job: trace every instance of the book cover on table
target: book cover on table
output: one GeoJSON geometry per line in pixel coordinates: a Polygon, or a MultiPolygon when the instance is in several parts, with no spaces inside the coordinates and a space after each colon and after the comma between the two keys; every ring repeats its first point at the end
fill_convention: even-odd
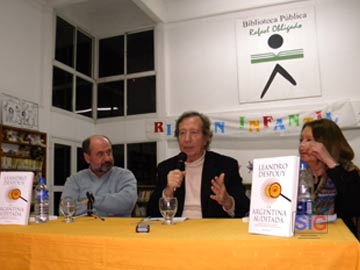
{"type": "Polygon", "coordinates": [[[249,233],[269,235],[290,237],[294,235],[295,221],[297,201],[297,195],[299,171],[299,156],[283,156],[281,157],[275,157],[254,159],[253,164],[251,195],[249,221],[249,233]]]}
{"type": "Polygon", "coordinates": [[[33,184],[34,172],[4,171],[0,173],[0,224],[7,224],[28,225],[29,219],[33,184]]]}

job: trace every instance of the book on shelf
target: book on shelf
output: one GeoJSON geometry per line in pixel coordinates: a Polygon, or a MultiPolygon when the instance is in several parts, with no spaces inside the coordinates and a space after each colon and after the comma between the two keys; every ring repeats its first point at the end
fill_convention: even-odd
{"type": "Polygon", "coordinates": [[[33,172],[8,171],[4,171],[0,173],[0,224],[10,224],[27,225],[29,221],[29,218],[31,202],[34,174],[33,172]]]}
{"type": "Polygon", "coordinates": [[[138,202],[147,202],[149,201],[152,190],[140,190],[138,194],[138,202]]]}
{"type": "Polygon", "coordinates": [[[283,156],[281,157],[261,158],[253,160],[253,169],[251,193],[249,220],[249,233],[269,235],[290,237],[294,235],[297,199],[297,195],[299,172],[299,156],[283,156]]]}

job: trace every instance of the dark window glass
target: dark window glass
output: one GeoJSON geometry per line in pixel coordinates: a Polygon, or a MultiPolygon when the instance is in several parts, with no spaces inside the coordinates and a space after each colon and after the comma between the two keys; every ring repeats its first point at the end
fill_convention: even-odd
{"type": "Polygon", "coordinates": [[[134,73],[138,72],[154,70],[154,43],[153,30],[137,33],[127,35],[127,73],[134,73]]]}
{"type": "Polygon", "coordinates": [[[54,201],[53,199],[54,207],[54,214],[55,216],[59,216],[59,209],[60,201],[62,193],[63,192],[54,192],[54,201]]]}
{"type": "Polygon", "coordinates": [[[98,118],[112,117],[119,116],[124,116],[124,81],[117,81],[116,82],[104,83],[98,84],[98,97],[97,112],[98,118]]]}
{"type": "Polygon", "coordinates": [[[124,36],[110,37],[112,38],[101,39],[99,42],[99,78],[108,76],[124,74],[124,36]]]}
{"type": "Polygon", "coordinates": [[[81,147],[77,147],[77,171],[84,170],[82,169],[87,169],[89,166],[86,162],[84,158],[82,149],[81,147]]]}
{"type": "Polygon", "coordinates": [[[71,160],[71,146],[67,145],[59,144],[55,144],[54,147],[54,185],[57,186],[63,186],[65,182],[67,177],[70,176],[71,160]]]}
{"type": "Polygon", "coordinates": [[[128,79],[127,84],[128,89],[127,92],[127,115],[150,113],[156,112],[156,93],[155,80],[155,76],[148,76],[150,77],[145,77],[133,79],[128,79]]]}
{"type": "Polygon", "coordinates": [[[76,104],[75,113],[83,115],[92,118],[92,91],[93,85],[92,83],[81,78],[77,77],[76,80],[76,104]]]}
{"type": "Polygon", "coordinates": [[[53,71],[53,88],[52,105],[56,107],[61,108],[65,110],[72,111],[72,94],[73,82],[73,78],[72,74],[69,73],[54,66],[53,71]]]}
{"type": "Polygon", "coordinates": [[[77,37],[76,66],[76,70],[90,77],[92,77],[92,50],[93,52],[92,43],[92,39],[86,35],[79,31],[77,31],[77,37]]]}
{"type": "Polygon", "coordinates": [[[56,37],[55,58],[56,60],[65,64],[71,67],[74,67],[74,38],[75,28],[70,24],[65,21],[59,17],[57,17],[56,30],[56,37]]]}
{"type": "Polygon", "coordinates": [[[150,142],[146,143],[139,143],[127,144],[127,168],[133,172],[138,182],[138,185],[152,185],[155,183],[157,155],[156,154],[156,142],[150,142]]]}
{"type": "Polygon", "coordinates": [[[113,153],[114,161],[114,165],[120,167],[124,167],[124,145],[122,144],[114,144],[113,147],[113,153]]]}

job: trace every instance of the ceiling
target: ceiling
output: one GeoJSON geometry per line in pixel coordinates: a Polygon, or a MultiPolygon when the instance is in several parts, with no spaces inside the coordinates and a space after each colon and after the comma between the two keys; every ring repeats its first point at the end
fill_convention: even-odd
{"type": "Polygon", "coordinates": [[[222,14],[255,8],[292,2],[298,2],[301,0],[44,0],[54,8],[67,19],[81,26],[92,34],[99,37],[110,36],[112,31],[116,29],[117,33],[151,26],[157,23],[170,23],[222,14]]]}

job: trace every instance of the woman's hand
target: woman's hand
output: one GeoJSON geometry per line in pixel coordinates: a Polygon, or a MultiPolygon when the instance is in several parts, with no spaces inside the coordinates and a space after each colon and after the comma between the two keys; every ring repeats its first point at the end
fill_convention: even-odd
{"type": "Polygon", "coordinates": [[[322,162],[329,168],[334,168],[337,164],[337,163],[327,150],[325,146],[320,142],[312,141],[311,141],[304,143],[306,152],[310,155],[312,155],[322,162]]]}

